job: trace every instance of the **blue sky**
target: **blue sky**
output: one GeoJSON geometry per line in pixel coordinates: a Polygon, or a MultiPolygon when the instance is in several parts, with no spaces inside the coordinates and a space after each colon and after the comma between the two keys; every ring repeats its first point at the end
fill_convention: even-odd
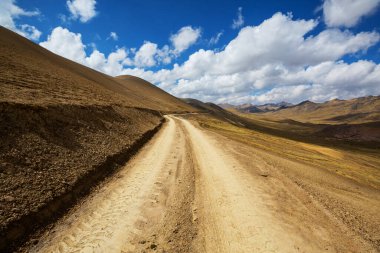
{"type": "Polygon", "coordinates": [[[322,101],[334,98],[351,98],[356,96],[375,95],[380,94],[380,40],[379,29],[380,19],[379,8],[380,0],[308,0],[277,1],[273,0],[257,1],[238,0],[230,1],[173,1],[136,0],[122,1],[81,0],[55,1],[41,0],[27,1],[3,0],[0,4],[0,24],[23,35],[56,53],[110,75],[131,74],[143,77],[176,96],[197,98],[205,101],[237,103],[259,103],[286,101],[296,103],[306,99],[322,101]]]}

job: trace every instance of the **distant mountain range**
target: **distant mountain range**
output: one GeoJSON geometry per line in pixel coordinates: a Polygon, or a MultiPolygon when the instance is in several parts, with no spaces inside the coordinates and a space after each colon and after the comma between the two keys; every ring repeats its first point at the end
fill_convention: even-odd
{"type": "Polygon", "coordinates": [[[241,113],[259,113],[260,115],[273,117],[279,119],[290,119],[302,121],[303,122],[310,121],[349,122],[361,122],[364,120],[365,122],[376,121],[380,119],[380,96],[368,96],[366,97],[362,97],[346,100],[335,99],[321,103],[318,103],[307,100],[295,105],[285,102],[275,103],[271,103],[260,105],[244,104],[235,106],[230,104],[220,104],[219,106],[225,109],[241,113]]]}
{"type": "Polygon", "coordinates": [[[335,99],[321,103],[317,103],[306,100],[296,105],[289,105],[289,103],[269,104],[257,106],[248,104],[236,106],[228,104],[221,104],[217,105],[210,103],[206,103],[193,99],[184,99],[185,102],[203,112],[217,117],[222,120],[226,120],[230,123],[239,126],[243,126],[251,129],[289,138],[302,139],[318,138],[319,141],[328,140],[339,140],[361,142],[380,142],[380,96],[368,96],[345,100],[335,99]]]}
{"type": "Polygon", "coordinates": [[[316,123],[318,122],[331,123],[335,122],[340,123],[356,123],[380,121],[380,96],[368,96],[366,97],[362,97],[346,100],[335,99],[321,103],[317,103],[309,101],[304,101],[296,105],[290,106],[282,110],[272,111],[264,113],[265,116],[280,119],[291,119],[303,122],[312,122],[316,123]]]}
{"type": "Polygon", "coordinates": [[[325,123],[358,123],[380,121],[380,96],[368,96],[345,100],[335,99],[321,103],[318,103],[307,100],[295,105],[286,102],[276,103],[272,103],[261,105],[244,104],[236,106],[228,104],[221,104],[219,105],[228,111],[249,114],[255,114],[261,117],[269,118],[277,120],[294,120],[302,122],[325,123]]]}
{"type": "Polygon", "coordinates": [[[293,105],[293,104],[286,102],[282,102],[278,103],[269,103],[261,105],[246,104],[238,105],[237,106],[225,103],[226,104],[219,104],[219,106],[225,109],[234,109],[240,112],[245,113],[260,113],[265,112],[274,111],[282,109],[287,108],[293,105]]]}

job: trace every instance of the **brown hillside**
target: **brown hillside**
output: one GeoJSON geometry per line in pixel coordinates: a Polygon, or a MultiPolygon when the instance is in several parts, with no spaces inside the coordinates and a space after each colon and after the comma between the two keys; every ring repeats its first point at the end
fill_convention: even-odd
{"type": "Polygon", "coordinates": [[[161,89],[154,85],[140,78],[133,76],[128,75],[124,75],[113,78],[130,92],[138,101],[143,101],[145,105],[150,108],[157,108],[159,104],[160,110],[165,111],[194,111],[194,108],[185,103],[181,100],[167,93],[164,93],[161,89]]]}
{"type": "Polygon", "coordinates": [[[0,78],[1,86],[0,101],[15,102],[29,104],[54,104],[58,103],[69,104],[90,104],[107,105],[112,104],[126,106],[146,108],[156,110],[192,110],[189,106],[149,83],[141,79],[131,78],[120,83],[120,78],[114,78],[56,55],[26,39],[0,26],[0,40],[1,60],[0,64],[1,74],[0,78]],[[138,85],[150,87],[138,89],[138,85]],[[155,92],[150,96],[151,91],[155,92]],[[170,97],[170,101],[165,101],[170,97]],[[161,107],[162,103],[166,106],[161,107]]]}
{"type": "Polygon", "coordinates": [[[20,36],[0,26],[0,186],[0,251],[5,252],[11,249],[14,245],[37,227],[45,225],[89,190],[92,185],[120,166],[145,142],[150,138],[160,125],[162,118],[159,112],[177,111],[182,112],[193,109],[189,106],[143,80],[130,78],[126,80],[116,79],[56,55],[20,36]]]}

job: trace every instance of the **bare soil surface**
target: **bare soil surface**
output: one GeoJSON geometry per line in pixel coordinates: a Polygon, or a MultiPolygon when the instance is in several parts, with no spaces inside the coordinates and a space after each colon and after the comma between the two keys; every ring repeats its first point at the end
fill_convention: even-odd
{"type": "MultiPolygon", "coordinates": [[[[332,191],[330,185],[325,189],[312,183],[311,176],[318,182],[328,177],[329,182],[336,182],[340,190],[346,189],[347,182],[328,173],[319,173],[302,164],[280,158],[235,141],[216,133],[202,129],[195,123],[178,116],[167,116],[168,121],[160,132],[121,170],[105,182],[85,200],[70,211],[65,217],[26,248],[20,250],[27,252],[379,252],[378,231],[375,225],[379,224],[379,195],[375,189],[369,188],[361,194],[362,200],[354,194],[339,194],[339,190],[332,191]],[[360,213],[361,208],[368,210],[372,218],[374,226],[367,226],[367,236],[356,229],[356,224],[347,222],[323,202],[327,199],[326,195],[334,195],[335,199],[340,198],[343,204],[334,204],[334,208],[346,207],[351,202],[352,208],[347,214],[360,213]],[[284,169],[293,166],[293,171],[284,169]]],[[[351,182],[350,187],[357,187],[351,182]]]]}

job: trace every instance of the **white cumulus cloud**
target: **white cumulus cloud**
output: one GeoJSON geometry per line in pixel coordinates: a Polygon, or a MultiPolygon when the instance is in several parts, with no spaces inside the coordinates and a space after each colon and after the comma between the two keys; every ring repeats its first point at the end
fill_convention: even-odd
{"type": "Polygon", "coordinates": [[[64,57],[82,64],[86,63],[84,60],[86,56],[85,50],[85,45],[83,45],[80,33],[76,34],[69,31],[67,28],[57,27],[53,29],[52,33],[48,36],[47,41],[41,42],[40,45],[51,51],[64,57]]]}
{"type": "Polygon", "coordinates": [[[40,43],[41,46],[57,54],[74,61],[110,75],[119,75],[125,67],[132,64],[132,60],[128,56],[127,50],[123,48],[119,48],[113,52],[110,53],[107,57],[102,53],[93,47],[93,52],[88,56],[86,55],[85,46],[82,41],[82,37],[80,33],[74,33],[65,28],[60,27],[56,27],[48,37],[46,41],[40,43]]]}
{"type": "Polygon", "coordinates": [[[173,58],[178,57],[181,53],[187,49],[192,45],[200,38],[201,34],[200,28],[193,28],[190,26],[185,26],[180,29],[176,34],[170,36],[170,40],[172,43],[172,47],[165,45],[160,49],[157,44],[152,42],[146,41],[143,44],[135,53],[133,60],[133,65],[137,67],[142,67],[142,68],[155,66],[161,63],[164,64],[168,64],[172,62],[173,58]]]}
{"type": "Polygon", "coordinates": [[[201,49],[194,53],[181,65],[175,64],[172,69],[163,69],[155,72],[138,69],[124,69],[124,73],[135,74],[157,84],[162,88],[179,97],[193,97],[206,101],[240,103],[250,102],[255,103],[262,103],[286,100],[290,102],[299,102],[305,99],[311,99],[319,101],[336,97],[345,98],[362,95],[379,94],[380,90],[379,82],[380,66],[370,61],[363,60],[349,64],[345,63],[340,60],[343,56],[364,51],[380,41],[380,35],[376,32],[363,32],[356,34],[336,29],[327,29],[313,36],[308,35],[319,23],[315,20],[294,20],[291,15],[277,13],[257,26],[248,26],[243,28],[236,37],[222,51],[206,50],[201,49]]]}
{"type": "Polygon", "coordinates": [[[0,0],[0,24],[1,25],[27,38],[37,41],[40,37],[42,33],[34,26],[26,24],[17,25],[15,21],[20,17],[23,16],[29,17],[41,15],[38,10],[31,11],[27,11],[16,5],[16,0],[0,0]]]}
{"type": "Polygon", "coordinates": [[[87,22],[97,15],[97,13],[95,9],[96,1],[97,0],[67,0],[67,6],[72,16],[72,18],[77,19],[84,23],[87,22]]]}
{"type": "Polygon", "coordinates": [[[294,20],[289,16],[278,13],[258,26],[250,26],[244,27],[234,39],[220,52],[215,52],[211,50],[206,51],[202,49],[192,54],[189,58],[181,67],[184,77],[189,78],[207,73],[215,75],[240,72],[258,68],[267,64],[275,64],[293,67],[307,66],[324,61],[332,61],[340,59],[344,55],[365,50],[379,41],[380,35],[375,32],[363,32],[355,35],[349,32],[343,32],[339,30],[326,30],[315,36],[310,36],[306,38],[304,36],[316,27],[317,22],[313,20],[294,20]]]}
{"type": "Polygon", "coordinates": [[[339,27],[337,26],[351,27],[355,26],[360,20],[363,17],[372,14],[380,4],[380,0],[325,0],[322,7],[323,9],[324,19],[326,24],[331,27],[339,27]]]}
{"type": "Polygon", "coordinates": [[[174,52],[179,53],[183,52],[196,42],[200,37],[201,35],[201,30],[198,28],[193,28],[190,26],[185,26],[180,29],[176,34],[173,34],[170,38],[170,42],[171,40],[173,47],[174,45],[174,52]]]}
{"type": "Polygon", "coordinates": [[[158,49],[157,44],[147,41],[146,41],[139,49],[136,53],[134,59],[135,65],[139,67],[150,67],[156,65],[156,61],[155,58],[158,49]]]}
{"type": "Polygon", "coordinates": [[[87,56],[80,34],[75,34],[61,27],[54,29],[47,41],[40,44],[52,51],[110,75],[130,74],[139,76],[154,83],[176,96],[197,98],[205,101],[237,103],[259,103],[287,101],[295,103],[307,99],[318,101],[334,98],[347,98],[380,93],[380,64],[365,60],[349,63],[343,62],[342,57],[363,52],[380,41],[380,35],[376,32],[364,32],[354,33],[334,28],[329,28],[313,34],[318,24],[317,20],[294,19],[290,14],[277,13],[257,26],[247,26],[241,29],[237,36],[226,45],[223,50],[208,50],[200,49],[194,53],[182,64],[174,63],[171,68],[154,71],[145,69],[164,63],[168,63],[177,56],[178,47],[165,45],[161,48],[153,42],[145,41],[141,47],[136,50],[120,48],[107,56],[95,49],[87,56]]]}

